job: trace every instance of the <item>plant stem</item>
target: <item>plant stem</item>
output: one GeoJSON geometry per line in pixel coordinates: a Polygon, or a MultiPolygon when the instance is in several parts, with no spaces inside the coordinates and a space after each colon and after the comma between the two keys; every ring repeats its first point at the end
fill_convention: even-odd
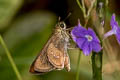
{"type": "Polygon", "coordinates": [[[86,19],[85,17],[85,22],[84,26],[86,29],[86,27],[88,23],[89,17],[87,17],[86,19]]]}
{"type": "Polygon", "coordinates": [[[18,80],[22,80],[22,78],[19,72],[13,59],[5,43],[1,35],[0,36],[0,42],[5,51],[8,58],[15,73],[18,79],[18,80]]]}
{"type": "Polygon", "coordinates": [[[81,10],[82,10],[84,18],[86,18],[86,10],[84,5],[83,0],[82,1],[82,5],[81,5],[79,0],[76,0],[77,3],[81,10]]]}
{"type": "Polygon", "coordinates": [[[93,80],[102,80],[102,61],[103,49],[101,52],[97,53],[93,52],[95,53],[92,53],[92,58],[91,56],[92,64],[93,76],[93,80]]]}
{"type": "Polygon", "coordinates": [[[78,56],[78,60],[77,67],[76,80],[79,80],[79,75],[80,67],[80,63],[81,51],[80,52],[78,56]]]}

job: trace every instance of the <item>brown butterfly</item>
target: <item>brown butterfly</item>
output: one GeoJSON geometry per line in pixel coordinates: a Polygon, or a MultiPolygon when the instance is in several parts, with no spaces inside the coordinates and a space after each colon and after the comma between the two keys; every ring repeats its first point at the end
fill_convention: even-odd
{"type": "Polygon", "coordinates": [[[66,29],[66,24],[63,22],[58,22],[58,24],[56,24],[54,32],[51,37],[45,45],[41,51],[32,64],[30,68],[30,72],[36,74],[40,74],[44,73],[49,72],[56,69],[57,70],[61,70],[65,67],[66,70],[69,71],[70,71],[70,63],[69,56],[67,51],[69,42],[69,36],[66,29]]]}

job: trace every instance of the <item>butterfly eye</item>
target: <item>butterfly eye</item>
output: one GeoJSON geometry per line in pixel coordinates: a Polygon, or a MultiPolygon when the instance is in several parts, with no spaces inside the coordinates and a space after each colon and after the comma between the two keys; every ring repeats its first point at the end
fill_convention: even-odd
{"type": "Polygon", "coordinates": [[[66,27],[65,23],[60,23],[60,27],[65,29],[66,27]]]}
{"type": "Polygon", "coordinates": [[[65,26],[62,22],[60,25],[61,28],[64,28],[65,26]]]}

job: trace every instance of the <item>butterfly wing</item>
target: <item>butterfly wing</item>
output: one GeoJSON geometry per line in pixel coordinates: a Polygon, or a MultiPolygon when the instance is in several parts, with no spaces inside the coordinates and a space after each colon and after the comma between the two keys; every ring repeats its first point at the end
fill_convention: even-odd
{"type": "Polygon", "coordinates": [[[48,55],[47,55],[49,60],[52,65],[53,65],[58,69],[63,69],[64,67],[64,59],[65,61],[64,53],[59,50],[59,49],[54,46],[55,45],[51,43],[49,46],[47,51],[48,55]]]}
{"type": "Polygon", "coordinates": [[[70,61],[68,53],[66,51],[65,56],[65,60],[64,65],[67,71],[70,71],[70,61]]]}
{"type": "Polygon", "coordinates": [[[55,37],[53,38],[51,43],[49,45],[47,51],[47,55],[50,62],[53,66],[60,70],[64,68],[65,57],[65,53],[67,49],[67,43],[65,37],[64,39],[64,34],[58,33],[53,35],[57,37],[55,37]]]}
{"type": "Polygon", "coordinates": [[[36,58],[32,64],[30,68],[30,72],[33,73],[40,74],[46,72],[48,72],[55,69],[55,67],[48,61],[47,52],[46,48],[47,50],[48,47],[50,42],[51,44],[52,37],[54,36],[52,36],[44,47],[36,58]]]}

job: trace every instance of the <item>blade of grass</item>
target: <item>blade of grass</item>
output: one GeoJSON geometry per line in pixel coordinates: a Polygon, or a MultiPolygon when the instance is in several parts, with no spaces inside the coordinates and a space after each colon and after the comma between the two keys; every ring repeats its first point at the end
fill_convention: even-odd
{"type": "Polygon", "coordinates": [[[22,80],[22,78],[20,74],[14,61],[9,50],[8,49],[1,35],[0,36],[0,42],[5,51],[8,58],[15,73],[18,79],[18,80],[22,80]]]}

